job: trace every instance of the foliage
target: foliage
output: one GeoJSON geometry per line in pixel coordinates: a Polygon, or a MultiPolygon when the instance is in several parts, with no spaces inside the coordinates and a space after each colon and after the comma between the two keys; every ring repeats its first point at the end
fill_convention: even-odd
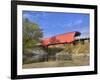
{"type": "Polygon", "coordinates": [[[26,49],[30,49],[35,47],[38,42],[39,44],[40,39],[40,37],[41,39],[43,35],[42,31],[37,24],[31,22],[26,18],[24,18],[23,21],[23,46],[24,52],[26,49]]]}

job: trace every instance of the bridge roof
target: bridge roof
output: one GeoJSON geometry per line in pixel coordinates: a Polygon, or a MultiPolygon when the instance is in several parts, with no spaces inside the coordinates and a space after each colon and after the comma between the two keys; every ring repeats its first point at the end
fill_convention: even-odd
{"type": "Polygon", "coordinates": [[[75,37],[80,35],[81,33],[76,31],[74,32],[70,32],[62,34],[57,35],[52,37],[43,39],[42,41],[42,45],[50,45],[55,44],[66,43],[70,43],[74,41],[75,37]]]}

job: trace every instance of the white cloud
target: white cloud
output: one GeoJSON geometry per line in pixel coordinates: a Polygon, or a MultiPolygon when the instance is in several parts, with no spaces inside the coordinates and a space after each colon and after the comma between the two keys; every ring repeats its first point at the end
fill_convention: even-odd
{"type": "Polygon", "coordinates": [[[67,23],[67,27],[69,27],[76,26],[82,24],[83,21],[80,19],[78,20],[77,20],[73,22],[74,21],[70,22],[69,23],[68,25],[67,23]]]}

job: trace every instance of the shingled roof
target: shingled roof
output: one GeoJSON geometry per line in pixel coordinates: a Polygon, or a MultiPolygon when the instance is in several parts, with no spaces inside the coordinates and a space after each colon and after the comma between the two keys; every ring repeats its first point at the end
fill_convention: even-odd
{"type": "Polygon", "coordinates": [[[70,43],[74,41],[76,36],[78,36],[82,33],[75,31],[77,32],[70,32],[62,34],[60,34],[55,36],[49,37],[51,38],[46,38],[41,41],[42,45],[45,46],[56,44],[66,43],[70,43]]]}

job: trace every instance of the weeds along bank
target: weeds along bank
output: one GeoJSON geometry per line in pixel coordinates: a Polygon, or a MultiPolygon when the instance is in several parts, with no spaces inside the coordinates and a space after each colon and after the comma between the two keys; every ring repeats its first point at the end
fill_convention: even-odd
{"type": "Polygon", "coordinates": [[[78,42],[74,43],[76,44],[62,44],[49,46],[48,48],[38,47],[36,47],[32,50],[28,50],[26,51],[28,52],[24,53],[23,57],[24,55],[23,60],[24,63],[22,64],[26,64],[35,63],[41,62],[56,61],[65,61],[63,60],[68,61],[74,60],[78,59],[76,60],[80,59],[78,60],[83,59],[81,60],[89,59],[89,52],[90,54],[89,45],[90,45],[88,41],[83,44],[82,40],[81,42],[76,43],[78,42]]]}

